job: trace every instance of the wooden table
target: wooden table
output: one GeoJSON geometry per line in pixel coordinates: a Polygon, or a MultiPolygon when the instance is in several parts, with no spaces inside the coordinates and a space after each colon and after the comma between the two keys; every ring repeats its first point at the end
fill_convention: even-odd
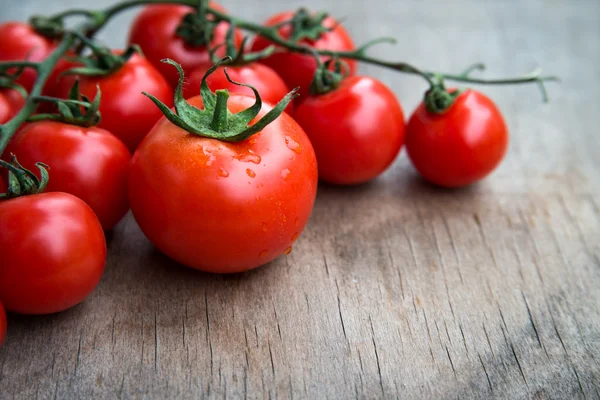
{"type": "MultiPolygon", "coordinates": [[[[384,176],[370,184],[353,188],[321,186],[311,221],[291,254],[255,271],[237,276],[211,276],[179,266],[154,250],[129,215],[108,237],[110,253],[102,283],[83,304],[59,315],[36,317],[9,316],[9,337],[0,351],[0,398],[355,398],[600,398],[600,143],[598,125],[600,86],[597,73],[600,62],[600,2],[546,0],[481,2],[477,0],[443,1],[330,0],[258,1],[228,0],[225,6],[258,22],[279,9],[307,5],[347,17],[347,25],[357,41],[388,35],[400,38],[397,47],[378,47],[373,54],[451,72],[459,71],[472,62],[483,61],[489,65],[488,76],[516,75],[540,66],[564,79],[561,85],[548,85],[552,102],[543,105],[535,86],[483,88],[501,107],[512,134],[511,148],[501,168],[481,184],[459,191],[439,190],[418,179],[404,153],[384,176]]],[[[111,0],[1,0],[2,20],[24,18],[33,13],[48,13],[77,5],[105,7],[111,0]]],[[[426,88],[420,80],[370,66],[361,71],[381,78],[398,94],[408,115],[426,88]]],[[[101,36],[111,45],[123,45],[132,11],[117,19],[101,36]]]]}

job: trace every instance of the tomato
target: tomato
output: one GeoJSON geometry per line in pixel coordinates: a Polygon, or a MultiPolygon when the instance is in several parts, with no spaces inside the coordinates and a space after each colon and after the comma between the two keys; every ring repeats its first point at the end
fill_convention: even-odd
{"type": "MultiPolygon", "coordinates": [[[[21,22],[7,22],[0,25],[0,36],[2,39],[0,42],[0,61],[17,61],[26,60],[34,62],[42,61],[56,48],[57,44],[54,40],[45,37],[35,31],[29,24],[21,22]]],[[[32,68],[26,68],[16,82],[24,86],[27,91],[31,90],[35,82],[38,73],[32,68]]]]}
{"type": "Polygon", "coordinates": [[[5,338],[6,334],[7,323],[5,310],[4,307],[0,301],[0,346],[1,346],[5,338]]]}
{"type": "Polygon", "coordinates": [[[9,89],[0,89],[0,124],[4,124],[11,119],[18,113],[25,103],[25,100],[20,93],[15,90],[9,89]]]}
{"type": "MultiPolygon", "coordinates": [[[[246,65],[225,67],[232,80],[241,83],[252,85],[257,89],[261,96],[262,100],[273,105],[279,102],[289,91],[286,85],[276,72],[264,65],[257,63],[252,63],[246,65]]],[[[231,93],[253,96],[253,92],[250,88],[234,84],[228,81],[221,67],[207,77],[207,83],[212,91],[219,89],[226,89],[231,93]]],[[[184,90],[184,97],[189,98],[199,95],[201,81],[208,69],[212,67],[212,63],[206,63],[193,71],[187,80],[184,90]]]]}
{"type": "MultiPolygon", "coordinates": [[[[161,62],[163,58],[170,58],[181,64],[187,75],[197,67],[210,63],[210,56],[205,46],[195,47],[186,43],[182,38],[176,36],[176,31],[184,16],[194,11],[191,7],[180,5],[150,5],[145,7],[135,19],[131,27],[128,44],[138,44],[147,58],[167,79],[174,88],[177,84],[178,75],[175,69],[161,62]]],[[[224,43],[229,26],[225,23],[221,23],[216,26],[211,45],[214,46],[224,43]]],[[[211,1],[210,6],[218,11],[225,12],[224,8],[211,1]]],[[[239,45],[243,34],[236,30],[235,43],[239,45]]]]}
{"type": "MultiPolygon", "coordinates": [[[[172,124],[165,118],[161,119],[138,148],[132,159],[129,178],[130,205],[135,218],[145,235],[165,254],[186,266],[214,273],[235,273],[258,267],[291,250],[292,245],[307,223],[314,203],[317,186],[317,167],[315,155],[309,140],[299,125],[284,113],[260,132],[241,142],[230,143],[193,135],[172,124]]],[[[252,97],[232,95],[229,99],[228,108],[233,114],[247,108],[255,101],[252,97]]],[[[202,100],[199,96],[188,100],[193,106],[202,107],[202,100]]],[[[263,116],[272,108],[264,104],[255,121],[263,116]]]]}
{"type": "Polygon", "coordinates": [[[374,78],[354,76],[343,80],[338,88],[324,95],[310,96],[297,106],[294,117],[309,136],[317,157],[319,170],[319,178],[324,181],[336,184],[357,184],[369,181],[383,172],[396,158],[403,144],[405,132],[405,124],[403,111],[393,92],[382,83],[374,78]]]}
{"type": "MultiPolygon", "coordinates": [[[[278,52],[260,61],[275,70],[283,79],[289,88],[300,87],[300,101],[308,94],[308,90],[317,66],[316,60],[311,56],[288,52],[278,52]]],[[[355,46],[348,32],[331,17],[327,17],[323,22],[324,26],[330,28],[335,27],[332,31],[324,33],[316,40],[303,39],[299,42],[317,49],[326,49],[336,51],[354,51],[355,46]]],[[[276,14],[265,22],[266,27],[276,25],[291,19],[295,13],[290,11],[276,14]]],[[[252,51],[261,51],[274,43],[261,36],[257,36],[252,45],[252,51]]],[[[292,28],[289,24],[279,28],[279,35],[286,39],[290,38],[292,28]]],[[[352,60],[345,60],[349,67],[349,74],[354,75],[356,68],[356,62],[352,60]]]]}
{"type": "MultiPolygon", "coordinates": [[[[133,152],[137,146],[162,115],[159,109],[146,96],[142,95],[143,91],[152,94],[168,105],[172,105],[173,99],[173,91],[167,82],[148,60],[135,53],[122,67],[112,74],[104,77],[93,77],[83,76],[79,77],[79,87],[81,94],[93,100],[99,85],[101,92],[101,101],[100,110],[102,118],[98,126],[109,131],[120,139],[133,152]]],[[[74,80],[73,76],[61,78],[60,97],[67,98],[74,80]]]]}
{"type": "Polygon", "coordinates": [[[507,127],[500,112],[492,101],[482,93],[472,90],[466,90],[457,97],[453,105],[442,114],[435,114],[427,111],[422,102],[410,118],[407,126],[406,145],[407,152],[412,163],[423,178],[437,185],[452,188],[468,185],[483,178],[496,168],[503,158],[507,150],[509,138],[507,127]]]}
{"type": "Polygon", "coordinates": [[[131,156],[126,146],[108,131],[95,127],[86,128],[54,121],[41,121],[28,124],[14,137],[7,150],[7,154],[14,153],[25,168],[35,172],[35,162],[43,162],[50,167],[50,178],[46,192],[65,192],[77,196],[89,205],[98,217],[104,229],[111,229],[125,214],[129,208],[127,194],[127,176],[131,156]]]}
{"type": "Polygon", "coordinates": [[[106,258],[106,243],[101,225],[91,209],[81,199],[66,193],[55,192],[26,196],[0,201],[0,299],[8,311],[24,314],[49,314],[67,309],[83,301],[97,285],[103,272],[106,258]]]}

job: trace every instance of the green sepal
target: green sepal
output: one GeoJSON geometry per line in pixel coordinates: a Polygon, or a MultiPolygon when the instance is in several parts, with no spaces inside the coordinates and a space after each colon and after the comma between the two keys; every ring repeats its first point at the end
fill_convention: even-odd
{"type": "Polygon", "coordinates": [[[259,93],[253,86],[232,81],[225,70],[226,76],[230,83],[250,88],[255,94],[255,103],[247,109],[234,114],[229,111],[226,105],[229,94],[227,90],[217,90],[215,94],[209,89],[206,78],[222,65],[231,60],[230,56],[220,60],[207,71],[201,82],[200,92],[204,105],[204,109],[197,108],[188,103],[183,97],[182,89],[184,80],[184,73],[182,67],[174,61],[169,59],[161,60],[173,66],[179,71],[179,80],[174,96],[175,112],[155,97],[147,93],[142,93],[153,101],[170,122],[190,133],[204,137],[216,139],[228,142],[235,142],[242,141],[254,134],[259,132],[281,115],[292,100],[297,97],[297,88],[288,93],[273,109],[250,127],[249,123],[258,115],[262,107],[262,101],[259,93]]]}
{"type": "Polygon", "coordinates": [[[303,39],[316,40],[320,38],[325,33],[332,31],[335,27],[331,28],[325,27],[324,24],[325,19],[328,18],[328,13],[324,12],[319,12],[313,15],[305,8],[299,8],[290,21],[288,21],[292,29],[290,37],[290,40],[294,42],[298,42],[303,39]]]}
{"type": "Polygon", "coordinates": [[[0,166],[8,169],[8,188],[6,193],[0,193],[0,200],[5,199],[9,199],[27,195],[37,194],[43,192],[47,186],[49,180],[48,167],[46,164],[39,162],[34,165],[39,169],[41,179],[37,177],[34,173],[26,169],[19,164],[15,155],[11,153],[11,163],[8,163],[0,159],[0,166]]]}
{"type": "Polygon", "coordinates": [[[67,100],[44,96],[33,97],[35,102],[47,102],[55,104],[59,113],[54,113],[36,114],[29,117],[27,121],[32,122],[43,120],[50,120],[85,127],[95,126],[100,122],[101,116],[99,109],[101,98],[101,91],[98,85],[96,94],[92,102],[85,96],[79,93],[79,82],[77,78],[70,90],[69,97],[67,100]]]}
{"type": "Polygon", "coordinates": [[[142,53],[138,45],[131,45],[120,55],[115,54],[108,48],[94,46],[91,42],[86,44],[92,48],[92,55],[85,57],[68,57],[68,60],[82,64],[84,66],[73,67],[61,73],[61,76],[72,75],[95,77],[109,76],[120,69],[136,53],[142,53]]]}

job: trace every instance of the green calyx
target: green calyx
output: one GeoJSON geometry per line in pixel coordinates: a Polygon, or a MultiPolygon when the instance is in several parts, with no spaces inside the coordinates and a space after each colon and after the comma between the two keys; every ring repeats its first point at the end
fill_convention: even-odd
{"type": "Polygon", "coordinates": [[[242,40],[241,44],[236,48],[235,41],[235,25],[232,23],[227,33],[225,43],[219,45],[208,50],[214,63],[219,62],[220,58],[218,58],[216,54],[219,48],[225,47],[226,51],[226,55],[232,59],[228,64],[230,66],[239,66],[244,65],[264,59],[270,56],[275,52],[279,50],[273,44],[258,52],[247,52],[247,43],[250,38],[249,36],[245,36],[242,40]]]}
{"type": "Polygon", "coordinates": [[[79,89],[79,83],[77,79],[69,92],[69,98],[66,100],[44,96],[37,96],[32,99],[37,102],[47,102],[55,104],[59,113],[36,114],[28,118],[28,122],[44,120],[51,120],[79,126],[88,127],[97,125],[100,121],[101,116],[99,110],[101,96],[101,92],[98,86],[94,100],[90,102],[86,96],[80,94],[79,89]]]}
{"type": "Polygon", "coordinates": [[[317,62],[318,66],[313,77],[313,79],[309,88],[311,95],[322,95],[330,92],[338,88],[340,84],[349,74],[349,68],[347,63],[337,58],[332,58],[322,63],[318,54],[313,54],[317,62]]]}
{"type": "Polygon", "coordinates": [[[252,106],[235,114],[231,113],[227,107],[229,92],[225,90],[217,90],[215,94],[209,89],[206,78],[219,67],[232,59],[226,56],[207,71],[202,80],[200,92],[204,105],[204,109],[197,108],[188,103],[183,97],[182,88],[184,80],[184,72],[180,65],[171,59],[161,60],[176,67],[179,73],[179,79],[174,98],[175,112],[155,97],[147,93],[143,93],[155,103],[170,122],[190,133],[200,136],[230,142],[237,142],[242,141],[262,130],[281,115],[287,106],[297,95],[297,88],[288,93],[276,106],[260,119],[250,126],[249,124],[258,114],[262,107],[262,100],[257,90],[252,86],[232,81],[225,70],[226,78],[233,84],[250,88],[254,93],[256,101],[252,106]]]}
{"type": "Polygon", "coordinates": [[[29,23],[33,27],[35,31],[44,36],[51,39],[57,39],[62,37],[64,33],[64,26],[63,22],[61,18],[52,18],[38,15],[30,18],[29,23]]]}
{"type": "Polygon", "coordinates": [[[195,47],[207,47],[209,46],[214,35],[214,31],[216,27],[216,23],[208,18],[208,0],[199,0],[197,9],[193,12],[186,14],[177,28],[175,34],[184,40],[186,44],[195,47]]]}
{"type": "Polygon", "coordinates": [[[443,83],[433,85],[430,89],[426,91],[424,98],[424,104],[427,111],[436,114],[442,114],[448,110],[453,105],[455,100],[462,92],[462,90],[457,90],[450,92],[444,87],[443,83]]]}
{"type": "Polygon", "coordinates": [[[0,200],[5,199],[10,199],[22,196],[37,194],[44,191],[49,181],[48,166],[42,163],[35,163],[40,172],[41,180],[32,172],[26,169],[19,164],[15,155],[11,153],[11,163],[8,163],[0,159],[0,165],[8,170],[8,189],[6,193],[0,193],[0,200]]]}
{"type": "Polygon", "coordinates": [[[317,40],[319,38],[325,33],[329,32],[335,28],[329,28],[324,26],[324,22],[328,15],[326,12],[320,12],[313,15],[305,8],[299,8],[290,21],[286,22],[292,26],[292,31],[289,39],[293,42],[297,42],[303,39],[317,40]]]}
{"type": "Polygon", "coordinates": [[[136,45],[131,45],[121,54],[115,54],[108,48],[98,46],[83,35],[79,35],[79,39],[88,47],[92,50],[92,54],[87,57],[66,57],[70,60],[83,64],[83,66],[71,68],[60,75],[74,75],[96,77],[109,76],[118,70],[136,53],[141,53],[141,49],[136,45]]]}

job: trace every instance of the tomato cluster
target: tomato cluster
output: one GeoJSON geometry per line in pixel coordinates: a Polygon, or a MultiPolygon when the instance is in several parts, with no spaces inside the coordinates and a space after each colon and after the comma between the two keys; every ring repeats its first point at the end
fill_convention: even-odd
{"type": "MultiPolygon", "coordinates": [[[[212,31],[198,33],[204,40],[193,44],[181,32],[182,20],[193,25],[184,28],[194,31],[195,8],[180,5],[146,5],[130,27],[129,44],[139,46],[141,52],[93,49],[96,64],[75,57],[76,47],[55,65],[41,93],[53,101],[38,107],[38,112],[48,112],[21,126],[1,156],[10,172],[0,174],[0,219],[0,344],[6,328],[5,308],[12,313],[41,314],[60,312],[83,301],[100,281],[106,258],[104,231],[113,228],[131,208],[138,225],[151,242],[165,254],[188,267],[215,273],[235,273],[255,268],[289,252],[310,218],[319,180],[340,185],[356,185],[375,179],[393,163],[405,144],[410,161],[423,178],[437,185],[454,188],[468,185],[485,177],[501,162],[508,145],[507,127],[492,100],[473,90],[443,92],[454,100],[435,109],[425,100],[406,121],[404,111],[394,92],[374,77],[356,75],[356,61],[347,55],[357,50],[349,34],[334,18],[287,12],[274,15],[263,26],[275,28],[280,41],[259,35],[247,47],[240,30],[208,16],[212,31]],[[329,50],[346,55],[341,60],[293,51],[280,44],[291,39],[303,50],[329,50]],[[215,58],[239,46],[240,58],[227,68],[213,63],[215,58]],[[82,110],[100,111],[101,120],[87,121],[82,110]],[[263,58],[243,63],[243,52],[248,49],[263,58]],[[176,60],[182,70],[178,71],[165,58],[176,60]],[[299,97],[292,103],[292,88],[298,88],[299,97]],[[96,110],[90,101],[102,93],[96,110]],[[298,34],[296,26],[304,26],[308,33],[298,34]]],[[[25,23],[13,22],[0,24],[0,61],[43,61],[60,42],[25,23]]],[[[0,125],[12,119],[29,101],[12,84],[0,89],[0,125]]],[[[39,69],[11,67],[14,82],[30,92],[35,85],[39,69]]],[[[221,6],[211,3],[212,9],[225,13],[221,6]]]]}

